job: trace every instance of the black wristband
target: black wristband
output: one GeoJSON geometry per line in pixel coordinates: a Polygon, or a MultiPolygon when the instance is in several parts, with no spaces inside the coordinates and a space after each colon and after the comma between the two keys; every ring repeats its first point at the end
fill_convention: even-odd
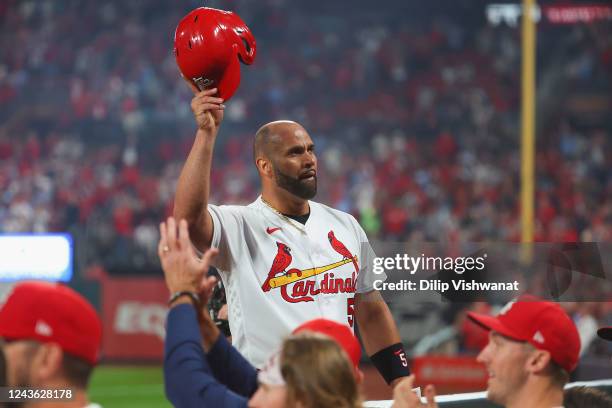
{"type": "Polygon", "coordinates": [[[401,377],[409,376],[410,374],[407,357],[401,342],[400,342],[379,351],[370,357],[372,362],[388,384],[389,384],[394,380],[401,377]]]}
{"type": "Polygon", "coordinates": [[[201,306],[201,301],[199,296],[197,293],[188,291],[179,291],[172,294],[168,301],[168,305],[170,306],[179,298],[183,296],[186,296],[190,297],[193,302],[195,307],[198,308],[201,306]]]}

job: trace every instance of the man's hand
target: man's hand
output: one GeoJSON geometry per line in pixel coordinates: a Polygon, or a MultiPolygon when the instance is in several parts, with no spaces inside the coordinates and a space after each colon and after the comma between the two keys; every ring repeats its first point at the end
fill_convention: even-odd
{"type": "Polygon", "coordinates": [[[394,398],[392,408],[439,408],[435,400],[435,389],[432,385],[428,385],[425,389],[425,395],[427,402],[426,404],[422,404],[420,399],[417,394],[413,391],[414,374],[403,379],[395,387],[393,393],[394,398]]]}
{"type": "Polygon", "coordinates": [[[212,295],[214,288],[217,283],[217,278],[213,276],[210,276],[203,279],[198,293],[200,298],[202,308],[199,310],[198,315],[199,325],[203,343],[202,342],[203,347],[206,352],[210,351],[211,347],[215,344],[220,334],[220,331],[213,320],[207,307],[207,305],[212,295]]]}
{"type": "Polygon", "coordinates": [[[203,308],[202,312],[208,316],[208,310],[206,306],[209,302],[212,296],[213,291],[218,281],[217,277],[213,276],[208,276],[203,278],[200,284],[198,291],[203,308]]]}
{"type": "Polygon", "coordinates": [[[169,217],[166,223],[160,223],[160,239],[158,247],[158,251],[167,286],[171,294],[181,291],[195,292],[201,295],[204,303],[209,296],[217,279],[205,276],[214,257],[219,251],[214,248],[208,249],[202,258],[198,260],[190,241],[187,222],[181,219],[178,228],[174,217],[169,217]]]}
{"type": "Polygon", "coordinates": [[[186,79],[185,80],[194,94],[191,104],[192,111],[195,117],[199,129],[210,132],[217,131],[223,119],[225,106],[223,103],[223,99],[214,96],[217,92],[217,88],[207,89],[201,91],[190,81],[186,79]]]}
{"type": "MultiPolygon", "coordinates": [[[[198,311],[198,318],[203,340],[204,349],[208,351],[216,341],[219,335],[218,329],[208,314],[206,306],[211,296],[213,289],[217,282],[217,278],[213,276],[206,276],[212,261],[218,252],[216,248],[209,248],[201,259],[197,258],[189,237],[188,226],[186,220],[181,220],[178,226],[178,232],[176,222],[173,217],[169,217],[166,223],[160,223],[160,239],[158,247],[158,252],[164,273],[167,286],[171,294],[182,291],[197,293],[200,299],[202,309],[198,311]]],[[[184,303],[192,303],[188,297],[181,297],[172,306],[184,303]]]]}

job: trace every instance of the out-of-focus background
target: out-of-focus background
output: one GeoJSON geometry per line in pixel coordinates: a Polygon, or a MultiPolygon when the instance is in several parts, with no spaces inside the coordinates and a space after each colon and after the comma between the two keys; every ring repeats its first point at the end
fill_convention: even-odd
{"type": "MultiPolygon", "coordinates": [[[[268,121],[284,118],[302,122],[316,143],[320,169],[318,201],[354,214],[373,241],[519,241],[521,65],[520,4],[478,0],[418,1],[393,0],[365,1],[184,1],[140,0],[99,2],[68,0],[1,1],[0,6],[0,230],[3,234],[61,232],[71,234],[74,245],[73,272],[70,282],[99,308],[105,322],[104,361],[110,364],[153,363],[144,369],[110,365],[99,368],[92,385],[93,400],[107,406],[165,406],[160,369],[166,294],[156,253],[158,221],[171,214],[176,179],[193,140],[195,126],[189,104],[192,95],[179,76],[171,46],[176,23],[191,9],[204,5],[237,11],[256,36],[258,53],[255,65],[242,67],[242,85],[228,105],[215,153],[211,202],[245,204],[255,200],[259,186],[250,151],[255,130],[268,121]]],[[[593,12],[562,13],[568,2],[542,1],[537,25],[536,70],[535,242],[612,241],[612,13],[592,11],[592,2],[572,3],[593,12]]],[[[395,313],[404,341],[418,365],[449,392],[483,389],[483,370],[472,361],[486,337],[464,319],[466,309],[494,311],[498,305],[475,303],[452,307],[429,305],[395,313]]],[[[566,304],[580,329],[583,340],[583,362],[576,378],[611,378],[609,368],[597,363],[612,350],[595,336],[595,327],[612,323],[612,301],[566,304]]],[[[368,398],[386,398],[389,390],[366,390],[368,398]]]]}

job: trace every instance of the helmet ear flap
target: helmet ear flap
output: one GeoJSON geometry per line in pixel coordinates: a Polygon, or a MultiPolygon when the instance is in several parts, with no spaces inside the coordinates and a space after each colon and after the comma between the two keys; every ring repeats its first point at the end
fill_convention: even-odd
{"type": "Polygon", "coordinates": [[[256,41],[251,31],[241,18],[236,14],[232,12],[228,12],[225,17],[226,22],[226,26],[234,40],[234,47],[241,61],[245,64],[249,65],[253,63],[256,55],[256,41]]]}
{"type": "Polygon", "coordinates": [[[238,54],[241,61],[245,64],[249,65],[253,63],[256,55],[256,42],[254,37],[250,30],[248,28],[240,33],[237,33],[241,41],[238,45],[238,54]]]}

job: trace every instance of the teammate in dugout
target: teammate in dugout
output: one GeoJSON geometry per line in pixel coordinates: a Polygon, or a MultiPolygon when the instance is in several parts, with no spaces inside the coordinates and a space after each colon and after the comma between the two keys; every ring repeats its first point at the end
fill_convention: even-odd
{"type": "MultiPolygon", "coordinates": [[[[487,400],[507,408],[559,408],[563,406],[564,396],[564,387],[569,380],[570,373],[576,368],[579,360],[580,338],[575,324],[562,308],[556,303],[541,300],[529,295],[524,295],[509,303],[495,317],[473,312],[468,312],[468,317],[474,322],[489,331],[489,342],[477,357],[478,361],[485,365],[489,375],[487,383],[487,400]]],[[[414,376],[410,376],[400,382],[394,390],[394,401],[393,408],[437,408],[434,386],[430,385],[425,388],[426,404],[422,404],[420,398],[412,391],[414,376]]]]}
{"type": "Polygon", "coordinates": [[[15,407],[100,408],[100,405],[89,402],[87,392],[88,383],[94,368],[98,361],[102,335],[102,323],[92,305],[78,293],[63,284],[38,281],[25,281],[16,284],[12,287],[5,302],[0,309],[0,353],[4,355],[6,366],[5,381],[0,381],[0,385],[5,384],[13,390],[10,394],[6,388],[4,398],[15,398],[23,396],[31,399],[9,402],[7,406],[15,407]]]}
{"type": "Polygon", "coordinates": [[[314,145],[308,133],[300,124],[290,121],[271,122],[261,127],[254,137],[254,159],[262,184],[262,195],[248,206],[225,205],[217,206],[209,203],[211,166],[215,141],[223,119],[224,101],[216,96],[217,88],[200,91],[190,83],[194,96],[191,105],[198,127],[193,145],[178,181],[174,211],[174,217],[188,220],[193,244],[201,251],[213,246],[220,250],[215,264],[226,287],[230,325],[234,345],[255,366],[261,366],[270,352],[278,347],[281,339],[302,323],[313,318],[323,317],[354,326],[357,321],[366,351],[386,381],[391,384],[409,374],[407,360],[392,316],[382,297],[367,284],[357,284],[366,273],[368,239],[357,221],[350,215],[311,200],[317,192],[317,159],[314,145]]]}

